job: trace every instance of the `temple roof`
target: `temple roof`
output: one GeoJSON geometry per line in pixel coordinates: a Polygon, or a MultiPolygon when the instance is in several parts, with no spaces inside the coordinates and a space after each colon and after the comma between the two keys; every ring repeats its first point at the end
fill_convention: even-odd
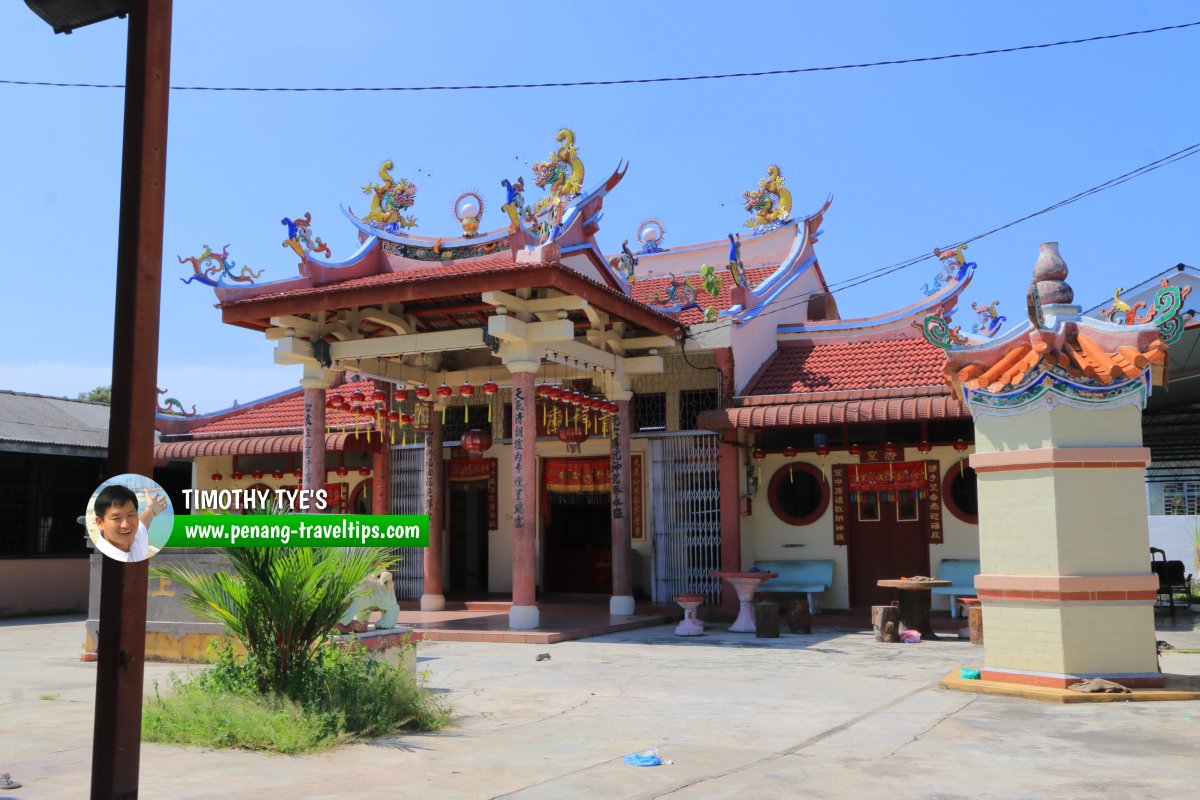
{"type": "MultiPolygon", "coordinates": [[[[637,280],[630,284],[630,290],[633,298],[650,306],[654,298],[667,290],[671,282],[671,277],[654,276],[637,280]]],[[[704,295],[704,305],[718,312],[726,311],[733,306],[733,283],[725,279],[717,296],[704,295]]],[[[779,265],[747,268],[745,272],[749,287],[756,287],[777,270],[779,265]]],[[[704,321],[704,311],[698,307],[674,314],[675,321],[685,325],[693,325],[704,321]]],[[[701,279],[698,274],[680,275],[696,284],[701,279]]]]}
{"type": "Polygon", "coordinates": [[[781,342],[775,353],[751,383],[745,395],[797,395],[852,390],[918,387],[941,387],[943,382],[944,355],[921,338],[910,337],[905,339],[822,344],[781,342]]]}
{"type": "MultiPolygon", "coordinates": [[[[189,420],[193,425],[185,429],[178,426],[171,432],[175,435],[185,434],[191,437],[206,437],[275,434],[299,432],[303,431],[304,415],[304,403],[303,390],[299,388],[270,398],[263,402],[257,402],[235,411],[221,413],[218,419],[207,421],[202,417],[189,420]]],[[[343,383],[326,390],[326,399],[338,394],[348,401],[355,391],[370,393],[378,387],[371,381],[361,380],[343,383]]],[[[326,427],[354,426],[355,418],[344,410],[326,410],[326,427]]]]}

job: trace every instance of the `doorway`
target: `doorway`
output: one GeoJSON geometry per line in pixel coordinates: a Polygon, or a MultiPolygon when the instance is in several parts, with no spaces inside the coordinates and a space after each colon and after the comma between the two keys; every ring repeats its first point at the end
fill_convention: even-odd
{"type": "Polygon", "coordinates": [[[611,513],[608,493],[570,494],[547,492],[543,508],[543,529],[544,549],[543,582],[547,593],[612,593],[611,513]]]}
{"type": "Polygon", "coordinates": [[[877,587],[878,580],[929,574],[928,517],[927,502],[912,491],[870,492],[859,491],[855,500],[847,500],[846,511],[849,544],[850,602],[854,608],[888,604],[894,597],[894,590],[877,587]]]}
{"type": "Polygon", "coordinates": [[[485,594],[488,588],[488,524],[489,480],[485,478],[476,480],[453,480],[449,482],[449,565],[447,590],[459,594],[485,594]]]}

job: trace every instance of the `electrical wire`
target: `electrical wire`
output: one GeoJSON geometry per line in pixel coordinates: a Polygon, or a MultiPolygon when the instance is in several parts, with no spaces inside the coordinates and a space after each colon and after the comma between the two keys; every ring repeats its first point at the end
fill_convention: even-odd
{"type": "MultiPolygon", "coordinates": [[[[1011,53],[1114,40],[1190,28],[1200,26],[1199,20],[1190,22],[1148,29],[1074,39],[976,51],[848,64],[714,74],[623,79],[526,83],[371,87],[361,86],[329,87],[177,86],[169,87],[175,91],[279,93],[286,92],[417,92],[531,89],[655,84],[793,75],[925,63],[1011,53]]],[[[113,89],[125,88],[123,84],[35,81],[0,79],[0,84],[8,85],[65,88],[113,89]]]]}
{"type": "MultiPolygon", "coordinates": [[[[1200,141],[1063,199],[1046,207],[994,228],[967,238],[944,249],[951,250],[995,234],[1037,217],[1075,203],[1106,190],[1113,188],[1141,176],[1200,153],[1200,141]]],[[[911,267],[936,257],[934,253],[925,253],[888,266],[879,268],[835,282],[827,284],[828,294],[835,294],[864,284],[911,267]]],[[[804,306],[810,301],[806,298],[780,306],[768,308],[756,316],[760,317],[804,306]]],[[[723,324],[708,328],[706,332],[718,330],[741,323],[730,321],[723,324]]]]}

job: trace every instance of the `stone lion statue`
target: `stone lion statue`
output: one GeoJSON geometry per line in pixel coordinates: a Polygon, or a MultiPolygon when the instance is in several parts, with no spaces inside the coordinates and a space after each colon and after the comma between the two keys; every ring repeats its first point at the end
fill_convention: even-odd
{"type": "Polygon", "coordinates": [[[349,626],[356,621],[365,626],[372,612],[378,611],[383,615],[375,624],[376,629],[394,628],[399,610],[394,591],[392,575],[389,571],[383,570],[366,578],[359,587],[369,590],[355,599],[340,621],[340,625],[349,626]]]}

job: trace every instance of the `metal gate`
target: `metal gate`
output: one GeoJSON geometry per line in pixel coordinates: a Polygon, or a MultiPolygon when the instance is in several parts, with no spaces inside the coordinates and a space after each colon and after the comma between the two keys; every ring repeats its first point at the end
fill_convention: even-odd
{"type": "MultiPolygon", "coordinates": [[[[423,476],[424,446],[420,446],[393,447],[391,451],[391,514],[424,514],[423,476]]],[[[398,600],[420,599],[423,589],[423,560],[425,548],[393,548],[392,553],[401,556],[401,560],[392,569],[395,590],[398,600]]]]}
{"type": "Polygon", "coordinates": [[[668,604],[680,593],[703,593],[708,604],[719,604],[721,594],[721,582],[711,574],[720,568],[720,496],[718,480],[718,442],[715,434],[690,434],[662,437],[651,441],[652,468],[650,493],[654,527],[654,566],[653,601],[668,604]]]}

